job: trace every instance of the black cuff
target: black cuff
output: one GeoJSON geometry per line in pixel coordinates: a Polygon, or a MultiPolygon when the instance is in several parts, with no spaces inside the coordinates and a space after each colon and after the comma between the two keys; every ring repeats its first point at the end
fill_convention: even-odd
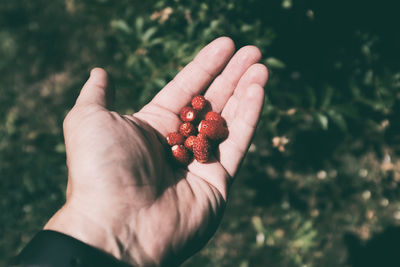
{"type": "Polygon", "coordinates": [[[39,232],[25,247],[12,264],[12,266],[25,267],[97,267],[132,267],[132,266],[118,260],[112,256],[98,249],[88,245],[74,238],[58,232],[47,230],[39,232]]]}

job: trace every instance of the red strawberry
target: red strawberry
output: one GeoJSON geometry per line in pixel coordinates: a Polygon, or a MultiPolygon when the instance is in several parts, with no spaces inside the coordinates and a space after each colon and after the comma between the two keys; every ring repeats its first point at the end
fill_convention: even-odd
{"type": "Polygon", "coordinates": [[[227,127],[222,126],[222,127],[219,128],[218,137],[218,142],[221,142],[226,139],[229,133],[229,131],[227,127]]]}
{"type": "Polygon", "coordinates": [[[213,111],[209,111],[205,116],[205,120],[210,121],[215,121],[225,126],[226,126],[226,123],[224,118],[218,113],[213,111]]]}
{"type": "Polygon", "coordinates": [[[202,138],[207,138],[207,136],[205,135],[206,134],[200,133],[196,136],[202,138]]]}
{"type": "Polygon", "coordinates": [[[193,145],[193,152],[195,159],[199,162],[204,163],[208,161],[210,156],[211,147],[207,139],[207,138],[204,137],[204,135],[200,135],[194,140],[193,145]]]}
{"type": "Polygon", "coordinates": [[[173,146],[172,146],[171,150],[174,157],[178,162],[184,165],[186,165],[190,162],[191,156],[188,150],[182,145],[175,145],[173,146]]]}
{"type": "Polygon", "coordinates": [[[204,119],[205,119],[205,115],[210,111],[212,110],[211,106],[209,101],[207,101],[205,106],[201,111],[197,111],[196,117],[196,121],[199,122],[204,119]]]}
{"type": "Polygon", "coordinates": [[[180,133],[176,132],[172,132],[167,135],[166,139],[169,145],[172,146],[179,144],[183,144],[185,140],[184,141],[184,136],[180,133]]]}
{"type": "Polygon", "coordinates": [[[192,135],[190,136],[185,140],[184,145],[185,147],[191,151],[193,151],[193,145],[194,141],[196,138],[196,136],[192,135]]]}
{"type": "Polygon", "coordinates": [[[183,136],[188,137],[191,135],[195,135],[196,134],[196,130],[193,124],[189,122],[185,122],[179,127],[179,131],[183,136]]]}
{"type": "Polygon", "coordinates": [[[228,129],[221,124],[215,121],[210,121],[204,120],[200,122],[198,129],[199,133],[206,135],[206,136],[212,140],[219,140],[224,139],[227,137],[228,133],[228,129]]]}
{"type": "Polygon", "coordinates": [[[196,110],[195,110],[191,107],[183,107],[180,112],[180,116],[181,120],[187,122],[191,122],[195,120],[196,118],[196,110]]]}
{"type": "Polygon", "coordinates": [[[206,106],[207,105],[207,101],[204,96],[200,95],[198,95],[194,97],[191,102],[192,106],[195,110],[199,111],[203,110],[206,106]]]}

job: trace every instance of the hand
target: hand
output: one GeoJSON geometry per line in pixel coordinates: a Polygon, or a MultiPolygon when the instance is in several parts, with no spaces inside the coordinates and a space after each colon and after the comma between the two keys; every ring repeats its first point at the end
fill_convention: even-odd
{"type": "Polygon", "coordinates": [[[246,46],[233,55],[235,49],[232,40],[223,36],[203,48],[195,58],[143,108],[135,114],[122,116],[108,109],[110,103],[106,72],[100,68],[93,69],[76,102],[64,121],[64,132],[69,173],[66,204],[48,221],[45,228],[65,233],[112,254],[117,258],[137,266],[178,265],[205,245],[215,231],[222,217],[230,185],[241,161],[248,148],[260,114],[264,98],[263,87],[267,80],[267,68],[258,62],[262,54],[256,47],[246,46]],[[194,161],[185,168],[177,168],[167,160],[169,151],[165,145],[165,137],[169,132],[176,131],[180,125],[179,110],[189,104],[192,97],[203,92],[212,81],[204,95],[210,102],[214,111],[221,112],[228,124],[229,136],[219,147],[219,158],[205,164],[194,161]]]}

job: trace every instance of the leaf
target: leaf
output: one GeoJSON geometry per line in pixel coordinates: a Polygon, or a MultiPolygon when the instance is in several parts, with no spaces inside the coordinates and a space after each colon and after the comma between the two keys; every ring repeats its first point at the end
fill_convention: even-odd
{"type": "Polygon", "coordinates": [[[54,148],[57,153],[61,153],[64,154],[65,152],[65,147],[64,143],[60,143],[56,145],[55,148],[54,148]]]}
{"type": "Polygon", "coordinates": [[[144,22],[144,19],[142,17],[138,17],[136,20],[135,24],[136,32],[136,33],[140,35],[141,34],[142,34],[144,22]]]}
{"type": "Polygon", "coordinates": [[[256,231],[256,232],[261,233],[265,232],[265,227],[264,229],[263,223],[260,217],[258,216],[253,216],[252,218],[252,222],[253,226],[256,231]]]}
{"type": "Polygon", "coordinates": [[[357,84],[356,84],[353,82],[351,82],[350,85],[350,89],[352,94],[355,99],[357,99],[361,97],[361,91],[357,84]]]}
{"type": "Polygon", "coordinates": [[[155,78],[157,79],[154,79],[153,83],[154,83],[156,87],[161,88],[162,88],[166,85],[166,81],[165,80],[160,78],[155,78]]]}
{"type": "Polygon", "coordinates": [[[126,61],[126,65],[127,67],[131,67],[135,65],[137,62],[137,58],[136,54],[133,54],[129,55],[126,61]]]}
{"type": "Polygon", "coordinates": [[[283,0],[282,2],[282,6],[284,9],[288,9],[292,8],[293,4],[293,1],[291,0],[283,0]]]}
{"type": "Polygon", "coordinates": [[[321,113],[317,112],[316,114],[315,112],[315,119],[319,124],[323,130],[327,130],[328,128],[328,117],[325,115],[321,113]]]}
{"type": "Polygon", "coordinates": [[[147,29],[142,36],[142,41],[144,42],[148,42],[153,35],[157,32],[157,28],[156,27],[152,27],[148,29],[147,29]]]}
{"type": "Polygon", "coordinates": [[[388,107],[385,103],[380,100],[372,100],[365,98],[360,98],[359,101],[364,104],[370,107],[376,111],[383,112],[385,112],[388,108],[388,107]]]}
{"type": "Polygon", "coordinates": [[[120,20],[113,20],[110,22],[111,28],[127,33],[129,33],[131,32],[131,28],[128,25],[124,20],[118,19],[120,20]]]}
{"type": "Polygon", "coordinates": [[[360,116],[358,107],[354,105],[343,104],[341,105],[336,105],[333,109],[338,113],[345,117],[352,119],[358,119],[360,116]]]}
{"type": "Polygon", "coordinates": [[[326,86],[323,93],[323,97],[321,105],[321,109],[325,109],[328,108],[331,102],[333,96],[334,90],[331,86],[326,86]]]}
{"type": "Polygon", "coordinates": [[[327,111],[327,113],[330,119],[343,131],[347,131],[347,124],[342,114],[338,113],[336,110],[332,109],[331,109],[327,111]]]}
{"type": "Polygon", "coordinates": [[[248,24],[244,24],[241,26],[241,30],[240,30],[242,33],[249,32],[252,30],[253,30],[253,25],[248,24]]]}
{"type": "Polygon", "coordinates": [[[306,90],[309,100],[311,109],[312,108],[315,108],[317,101],[316,95],[315,94],[315,90],[311,87],[307,87],[306,90]]]}
{"type": "Polygon", "coordinates": [[[270,57],[265,60],[265,63],[268,67],[278,69],[282,69],[286,67],[285,63],[278,59],[273,57],[270,57]]]}
{"type": "Polygon", "coordinates": [[[371,86],[373,85],[373,81],[374,75],[372,70],[368,70],[365,74],[364,80],[364,84],[367,85],[371,86]]]}
{"type": "Polygon", "coordinates": [[[152,39],[149,43],[150,46],[152,46],[160,44],[164,42],[163,38],[156,38],[152,39]]]}

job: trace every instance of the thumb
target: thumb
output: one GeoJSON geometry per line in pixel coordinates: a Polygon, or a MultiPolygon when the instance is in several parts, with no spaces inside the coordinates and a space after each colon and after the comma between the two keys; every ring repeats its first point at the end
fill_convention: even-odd
{"type": "Polygon", "coordinates": [[[105,108],[109,107],[112,103],[112,91],[109,87],[109,79],[107,74],[105,70],[101,68],[95,68],[91,70],[89,78],[83,87],[76,101],[76,106],[92,104],[98,105],[105,108]]]}

